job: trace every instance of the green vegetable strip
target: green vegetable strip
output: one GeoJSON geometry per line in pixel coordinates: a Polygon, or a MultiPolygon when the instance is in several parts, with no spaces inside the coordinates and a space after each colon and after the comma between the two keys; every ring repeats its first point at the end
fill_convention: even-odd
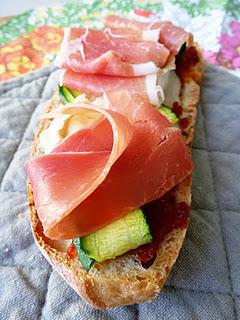
{"type": "Polygon", "coordinates": [[[129,250],[134,249],[144,244],[152,241],[152,236],[150,232],[149,227],[145,219],[143,212],[139,209],[132,212],[120,219],[115,221],[91,234],[81,238],[82,243],[82,247],[88,255],[94,259],[98,262],[102,262],[109,259],[113,259],[117,256],[121,255],[129,250]]]}
{"type": "Polygon", "coordinates": [[[81,93],[75,90],[70,89],[72,90],[68,89],[71,93],[74,98],[78,97],[81,93]]]}
{"type": "Polygon", "coordinates": [[[162,105],[158,108],[159,112],[167,118],[170,122],[171,123],[175,125],[176,124],[179,122],[179,118],[175,113],[174,114],[170,108],[162,105]]]}
{"type": "Polygon", "coordinates": [[[70,103],[74,102],[74,98],[75,99],[73,95],[70,90],[69,91],[66,87],[62,86],[59,86],[59,94],[61,98],[65,105],[65,103],[70,103]]]}
{"type": "Polygon", "coordinates": [[[91,269],[91,267],[95,262],[95,260],[89,257],[86,253],[81,247],[81,240],[80,238],[76,238],[72,240],[72,241],[76,249],[78,256],[79,259],[83,266],[87,272],[91,269]]]}

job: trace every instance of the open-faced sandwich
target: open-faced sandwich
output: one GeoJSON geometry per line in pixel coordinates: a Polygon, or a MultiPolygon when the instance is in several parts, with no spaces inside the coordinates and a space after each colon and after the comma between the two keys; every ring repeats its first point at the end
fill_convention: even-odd
{"type": "Polygon", "coordinates": [[[162,21],[152,12],[137,10],[129,17],[107,16],[102,31],[83,28],[67,29],[55,63],[63,70],[58,87],[40,123],[39,129],[33,142],[31,158],[25,165],[28,176],[28,196],[32,229],[37,244],[45,257],[66,281],[74,288],[77,293],[93,306],[103,308],[138,303],[153,299],[163,286],[181,248],[189,222],[192,171],[191,148],[201,81],[203,73],[203,63],[200,51],[191,34],[167,21],[162,21]]]}

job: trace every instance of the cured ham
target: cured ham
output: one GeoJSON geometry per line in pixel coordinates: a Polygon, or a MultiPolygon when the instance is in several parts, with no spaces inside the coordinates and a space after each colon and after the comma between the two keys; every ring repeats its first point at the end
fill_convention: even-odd
{"type": "MultiPolygon", "coordinates": [[[[191,173],[192,163],[187,149],[182,139],[180,130],[172,127],[166,118],[141,97],[123,92],[108,93],[109,105],[106,110],[90,106],[88,108],[102,113],[106,119],[89,129],[80,130],[67,138],[61,143],[49,154],[38,157],[29,161],[26,167],[32,186],[37,210],[47,236],[54,239],[66,239],[86,235],[106,225],[148,202],[158,198],[191,173]]],[[[64,112],[83,112],[87,108],[80,105],[74,105],[64,112]]]]}
{"type": "Polygon", "coordinates": [[[101,123],[86,129],[80,130],[66,139],[49,154],[43,155],[28,161],[25,167],[30,179],[35,201],[35,205],[44,228],[45,234],[59,239],[69,238],[65,234],[71,234],[71,229],[66,229],[64,234],[58,232],[58,223],[68,215],[76,206],[87,198],[98,186],[106,177],[111,167],[114,163],[121,155],[128,145],[132,138],[133,131],[130,122],[120,114],[110,110],[108,111],[90,106],[79,106],[65,110],[65,113],[77,113],[83,116],[90,111],[102,113],[106,117],[101,123]]]}
{"type": "Polygon", "coordinates": [[[64,74],[62,82],[67,88],[86,93],[93,94],[96,96],[102,95],[104,92],[108,92],[118,90],[128,90],[128,89],[132,92],[146,92],[145,85],[145,77],[131,77],[127,78],[125,77],[114,77],[110,76],[102,75],[82,74],[74,72],[70,70],[66,70],[64,74]]]}
{"type": "Polygon", "coordinates": [[[131,19],[129,19],[115,15],[109,15],[105,18],[104,23],[105,28],[116,29],[124,29],[133,30],[137,31],[145,29],[151,29],[151,26],[154,30],[155,26],[155,23],[153,26],[150,24],[141,22],[131,19]]]}
{"type": "Polygon", "coordinates": [[[77,29],[69,29],[67,30],[59,53],[56,60],[56,64],[60,67],[71,70],[75,72],[91,74],[101,74],[127,77],[144,75],[153,73],[157,71],[159,67],[163,67],[168,59],[169,51],[162,44],[151,41],[133,41],[124,38],[112,36],[109,32],[105,32],[100,30],[95,30],[81,28],[77,29]]]}
{"type": "Polygon", "coordinates": [[[144,38],[144,31],[146,35],[150,30],[156,30],[159,34],[158,41],[164,45],[165,47],[169,49],[172,54],[177,54],[184,43],[187,43],[188,47],[192,45],[193,39],[192,34],[185,31],[180,27],[175,26],[171,22],[167,21],[161,21],[156,19],[151,22],[146,23],[128,19],[113,15],[106,16],[105,23],[104,22],[105,27],[111,30],[115,35],[119,34],[123,35],[125,30],[127,35],[129,32],[129,30],[132,30],[130,34],[135,34],[135,38],[139,40],[144,38]]]}
{"type": "Polygon", "coordinates": [[[108,28],[104,30],[106,31],[105,32],[110,34],[113,38],[117,38],[128,39],[134,41],[141,41],[141,40],[145,41],[149,41],[158,42],[160,35],[160,29],[153,29],[145,30],[147,29],[139,30],[129,29],[125,28],[113,29],[108,28]]]}
{"type": "Polygon", "coordinates": [[[103,75],[99,75],[83,74],[77,73],[67,69],[64,73],[62,82],[64,86],[70,89],[83,93],[94,94],[92,95],[98,96],[108,92],[126,90],[131,93],[136,93],[148,99],[151,104],[156,105],[160,105],[164,99],[164,95],[162,89],[157,84],[158,79],[156,72],[155,74],[139,77],[115,77],[103,75]]]}
{"type": "Polygon", "coordinates": [[[181,48],[186,42],[187,46],[191,46],[193,42],[193,37],[191,33],[188,33],[181,28],[173,25],[171,22],[167,21],[161,23],[160,32],[159,42],[163,44],[167,48],[174,54],[177,54],[181,48]]]}

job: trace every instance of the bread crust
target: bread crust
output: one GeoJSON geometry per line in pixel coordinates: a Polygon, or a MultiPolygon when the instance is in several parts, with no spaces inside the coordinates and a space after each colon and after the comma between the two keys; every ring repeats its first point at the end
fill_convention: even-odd
{"type": "MultiPolygon", "coordinates": [[[[30,183],[28,180],[27,185],[27,192],[30,211],[30,219],[32,230],[36,243],[44,256],[52,266],[68,283],[76,292],[90,304],[97,308],[115,307],[119,306],[145,302],[153,300],[159,292],[163,286],[178,256],[184,240],[187,228],[176,229],[165,236],[164,240],[160,245],[157,252],[157,256],[153,264],[148,269],[144,269],[138,261],[136,255],[132,254],[126,254],[113,260],[109,260],[99,264],[95,264],[88,273],[82,268],[80,261],[70,259],[66,253],[56,249],[52,241],[45,237],[34,203],[34,199],[30,183]]],[[[184,139],[189,148],[191,148],[194,132],[194,128],[200,91],[200,85],[203,75],[203,60],[199,47],[195,44],[197,48],[199,57],[199,62],[191,69],[182,86],[181,95],[181,104],[186,112],[188,110],[189,125],[184,131],[184,139]]],[[[190,207],[191,201],[191,187],[192,177],[190,176],[180,183],[177,187],[176,195],[177,201],[185,201],[190,207]]],[[[31,156],[34,157],[41,153],[39,149],[39,133],[48,126],[48,120],[45,119],[40,122],[39,129],[33,142],[31,156]]],[[[58,94],[55,94],[48,106],[47,112],[51,110],[59,103],[58,94]]]]}

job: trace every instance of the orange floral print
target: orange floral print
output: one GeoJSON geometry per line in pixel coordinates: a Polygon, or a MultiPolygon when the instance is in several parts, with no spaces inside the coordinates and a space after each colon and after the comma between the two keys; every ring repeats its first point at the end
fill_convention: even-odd
{"type": "Polygon", "coordinates": [[[12,41],[7,44],[0,47],[0,81],[4,81],[12,78],[18,76],[45,66],[51,62],[48,54],[56,54],[59,49],[63,36],[63,30],[57,27],[53,27],[45,25],[34,30],[34,31],[24,35],[24,36],[12,41]]]}
{"type": "Polygon", "coordinates": [[[26,36],[31,40],[32,46],[35,50],[39,51],[45,54],[48,53],[57,53],[61,44],[63,36],[63,31],[62,29],[57,27],[53,27],[45,25],[36,29],[36,30],[26,36]]]}

